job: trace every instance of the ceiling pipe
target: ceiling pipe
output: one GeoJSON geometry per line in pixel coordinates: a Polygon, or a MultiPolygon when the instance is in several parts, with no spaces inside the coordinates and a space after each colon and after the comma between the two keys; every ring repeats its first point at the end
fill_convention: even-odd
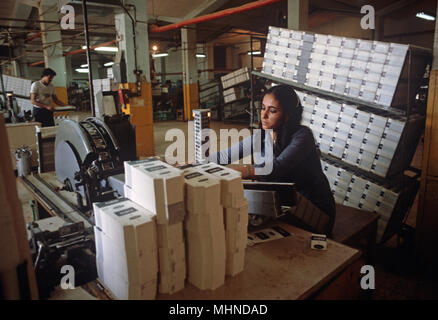
{"type": "Polygon", "coordinates": [[[34,35],[25,39],[25,42],[29,42],[39,37],[41,37],[42,33],[43,32],[39,32],[34,35]]]}
{"type": "Polygon", "coordinates": [[[198,17],[180,22],[164,26],[159,27],[155,26],[149,29],[149,33],[158,33],[180,28],[189,25],[208,21],[247,11],[275,3],[280,2],[280,0],[259,0],[261,1],[256,1],[237,7],[227,9],[216,12],[198,17]]]}
{"type": "MultiPolygon", "coordinates": [[[[90,47],[90,50],[94,50],[96,48],[105,46],[109,46],[115,44],[119,42],[119,40],[114,40],[107,42],[96,45],[90,47]]],[[[63,53],[63,56],[68,56],[75,55],[86,52],[86,49],[78,49],[69,52],[63,53]]],[[[40,60],[42,61],[39,61],[32,63],[29,64],[30,67],[38,66],[39,65],[44,64],[44,60],[40,60]]]]}

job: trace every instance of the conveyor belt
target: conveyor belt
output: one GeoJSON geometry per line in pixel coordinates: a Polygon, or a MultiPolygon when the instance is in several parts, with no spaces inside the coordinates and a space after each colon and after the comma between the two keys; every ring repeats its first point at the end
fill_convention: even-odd
{"type": "Polygon", "coordinates": [[[75,223],[78,222],[83,222],[86,229],[91,228],[92,225],[87,217],[67,200],[63,197],[49,184],[45,181],[37,174],[21,178],[23,182],[38,198],[37,200],[42,203],[44,207],[55,215],[60,217],[67,222],[75,223]]]}

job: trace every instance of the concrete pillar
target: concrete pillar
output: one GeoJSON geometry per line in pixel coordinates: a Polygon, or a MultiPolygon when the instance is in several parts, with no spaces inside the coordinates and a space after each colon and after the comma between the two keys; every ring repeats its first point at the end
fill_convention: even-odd
{"type": "Polygon", "coordinates": [[[182,49],[183,82],[184,102],[184,120],[192,120],[192,110],[199,108],[198,82],[198,78],[196,54],[197,45],[196,44],[196,30],[192,29],[181,29],[182,49]]]}
{"type": "Polygon", "coordinates": [[[307,30],[308,26],[308,20],[309,0],[287,0],[288,12],[288,29],[299,30],[307,30]]]}
{"type": "Polygon", "coordinates": [[[136,126],[136,137],[137,157],[141,157],[154,155],[153,122],[152,93],[151,88],[148,32],[146,0],[125,0],[124,4],[131,16],[136,18],[135,31],[136,44],[134,46],[134,33],[131,20],[128,14],[122,9],[115,11],[115,23],[117,35],[121,37],[121,41],[118,44],[119,50],[123,51],[126,64],[127,83],[122,85],[123,88],[135,93],[139,93],[138,96],[129,98],[129,102],[123,112],[130,115],[130,122],[136,126]],[[140,92],[137,92],[137,79],[134,73],[136,68],[135,61],[137,61],[137,69],[142,71],[141,75],[140,92]],[[134,5],[135,11],[133,9],[134,5]]]}
{"type": "MultiPolygon", "coordinates": [[[[208,63],[208,68],[209,70],[213,70],[214,68],[214,44],[212,43],[208,43],[207,46],[207,50],[206,48],[208,63]]],[[[215,75],[214,71],[209,71],[208,74],[208,78],[209,80],[213,80],[215,75]]]]}
{"type": "MultiPolygon", "coordinates": [[[[41,23],[42,39],[43,46],[50,45],[47,49],[43,49],[45,65],[46,68],[52,68],[57,74],[52,83],[55,87],[57,97],[63,102],[67,103],[67,77],[65,57],[63,55],[63,51],[61,39],[61,31],[53,31],[56,30],[60,30],[60,25],[41,23]],[[54,45],[49,44],[56,42],[60,41],[54,45]]],[[[58,0],[44,0],[40,2],[39,11],[40,15],[39,19],[45,21],[55,21],[59,20],[58,0]]]]}
{"type": "MultiPolygon", "coordinates": [[[[101,75],[99,71],[100,71],[100,61],[96,59],[92,59],[91,62],[91,69],[93,77],[93,79],[102,79],[101,75]]],[[[105,76],[104,78],[106,78],[105,76]]]]}
{"type": "Polygon", "coordinates": [[[67,56],[66,58],[65,56],[66,66],[66,77],[67,87],[71,86],[71,85],[73,81],[73,77],[74,71],[72,67],[72,56],[67,56]]]}

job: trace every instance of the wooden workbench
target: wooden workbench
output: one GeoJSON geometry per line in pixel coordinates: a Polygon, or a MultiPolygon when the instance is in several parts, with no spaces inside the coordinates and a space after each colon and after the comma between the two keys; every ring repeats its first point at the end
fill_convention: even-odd
{"type": "Polygon", "coordinates": [[[245,270],[235,277],[227,277],[225,285],[213,291],[208,290],[202,291],[187,283],[185,289],[172,295],[158,295],[157,299],[165,299],[190,300],[205,299],[226,300],[277,299],[286,300],[315,298],[334,299],[354,299],[358,297],[359,290],[359,280],[361,263],[359,251],[336,242],[328,240],[328,251],[319,251],[310,249],[310,233],[292,226],[281,223],[277,223],[292,234],[285,238],[257,244],[246,249],[245,270]]]}

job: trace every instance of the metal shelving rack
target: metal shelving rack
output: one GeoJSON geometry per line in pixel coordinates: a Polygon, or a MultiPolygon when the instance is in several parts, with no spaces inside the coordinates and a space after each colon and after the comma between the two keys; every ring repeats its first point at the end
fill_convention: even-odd
{"type": "MultiPolygon", "coordinates": [[[[231,112],[233,112],[233,104],[240,102],[248,102],[248,106],[251,108],[252,103],[252,99],[245,96],[238,98],[235,100],[229,102],[225,102],[223,99],[223,93],[224,89],[221,91],[223,103],[222,106],[222,118],[224,122],[248,123],[248,119],[232,119],[238,117],[242,117],[243,115],[247,115],[248,113],[246,107],[241,113],[237,114],[233,114],[233,116],[231,117],[226,118],[225,115],[225,107],[229,105],[231,106],[231,112]]],[[[226,90],[238,87],[248,89],[250,80],[247,81],[243,82],[231,86],[226,88],[226,90]]],[[[250,75],[251,77],[251,72],[250,75]]]]}
{"type": "MultiPolygon", "coordinates": [[[[411,92],[412,94],[412,59],[413,51],[419,55],[423,55],[425,59],[429,60],[429,66],[431,59],[431,52],[422,48],[410,45],[405,60],[405,64],[407,60],[407,99],[404,111],[398,108],[388,107],[374,103],[308,86],[304,84],[284,79],[252,70],[251,80],[253,76],[267,79],[277,83],[287,84],[299,90],[330,100],[334,100],[340,102],[345,102],[356,106],[364,111],[371,112],[388,117],[403,118],[406,124],[404,130],[408,129],[413,110],[411,92]]],[[[418,191],[419,185],[418,180],[421,174],[421,170],[415,169],[409,166],[403,167],[396,177],[389,177],[383,178],[363,169],[349,164],[329,154],[323,153],[322,158],[332,162],[351,172],[378,182],[385,185],[398,186],[400,190],[406,190],[408,196],[400,198],[395,207],[381,240],[382,244],[395,234],[398,236],[397,240],[400,241],[399,234],[403,224],[407,212],[411,207],[418,191]],[[409,177],[404,175],[406,170],[414,171],[414,177],[409,177]]],[[[405,152],[407,147],[406,142],[406,136],[401,136],[399,143],[401,146],[400,152],[407,157],[411,156],[405,152]]],[[[253,117],[255,110],[252,95],[251,111],[251,121],[250,126],[255,127],[253,117]]]]}
{"type": "Polygon", "coordinates": [[[222,91],[221,84],[220,80],[215,79],[208,82],[202,84],[198,82],[198,87],[200,88],[198,92],[198,95],[200,103],[201,109],[206,108],[211,109],[212,112],[214,107],[215,109],[216,107],[217,115],[217,119],[214,120],[221,120],[221,111],[223,103],[221,98],[222,94],[222,91]],[[201,92],[207,91],[210,90],[216,87],[218,88],[217,92],[213,92],[206,95],[201,98],[201,92]],[[217,100],[215,105],[210,106],[206,104],[204,105],[205,102],[210,102],[211,100],[215,101],[215,97],[217,94],[217,100]]]}

